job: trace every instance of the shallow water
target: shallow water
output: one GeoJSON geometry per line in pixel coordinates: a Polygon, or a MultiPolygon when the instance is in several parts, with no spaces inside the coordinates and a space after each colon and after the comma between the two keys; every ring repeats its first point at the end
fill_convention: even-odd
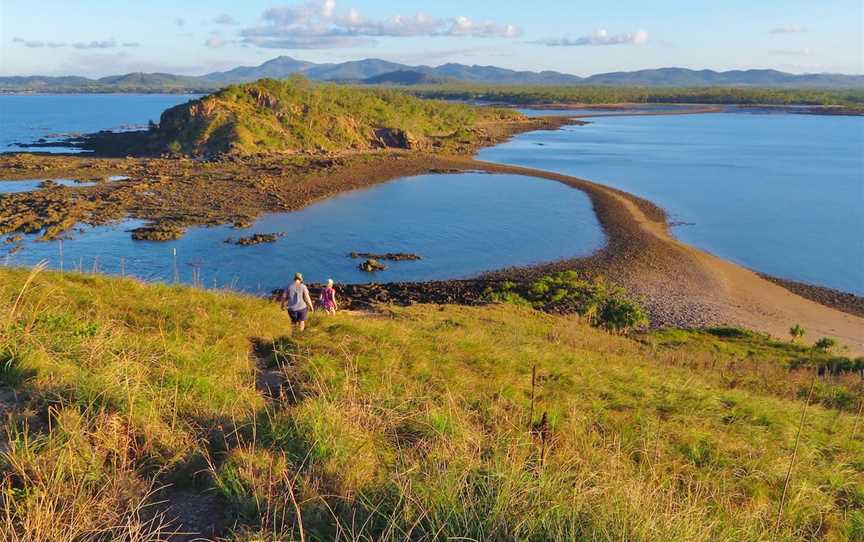
{"type": "MultiPolygon", "coordinates": [[[[176,250],[176,275],[180,281],[263,293],[281,285],[299,270],[311,281],[372,282],[461,278],[504,267],[533,264],[589,254],[602,246],[605,240],[587,195],[557,182],[520,176],[467,173],[418,176],[407,178],[340,195],[293,213],[263,215],[250,229],[237,230],[227,226],[190,229],[182,239],[163,243],[132,241],[128,231],[142,223],[130,220],[120,225],[84,229],[62,243],[64,269],[96,270],[116,274],[122,272],[149,280],[174,281],[175,265],[172,250],[176,250]],[[349,252],[413,252],[424,258],[420,261],[384,262],[391,268],[374,276],[356,269],[360,261],[346,257],[349,252]],[[225,243],[226,238],[284,231],[285,235],[274,243],[244,247],[225,243]]],[[[8,265],[31,265],[45,258],[55,268],[60,267],[61,242],[38,242],[28,235],[23,250],[5,257],[8,265]]],[[[9,251],[0,244],[0,255],[9,251]]]]}
{"type": "MultiPolygon", "coordinates": [[[[178,104],[194,99],[198,95],[158,94],[80,94],[34,95],[23,94],[19,95],[0,95],[0,152],[11,152],[23,150],[14,143],[33,143],[42,138],[48,141],[58,141],[75,134],[91,133],[101,130],[119,131],[145,128],[150,120],[157,121],[164,110],[178,104]]],[[[75,148],[63,147],[48,147],[27,149],[40,152],[76,152],[75,148]]]]}
{"type": "MultiPolygon", "coordinates": [[[[5,194],[20,193],[29,192],[41,189],[41,185],[46,179],[25,179],[23,180],[16,180],[12,181],[0,180],[0,195],[5,194]]],[[[73,187],[83,187],[94,186],[99,183],[95,181],[81,181],[73,179],[49,179],[58,186],[73,187]]],[[[109,176],[106,180],[110,182],[129,179],[125,176],[109,176]]]]}
{"type": "Polygon", "coordinates": [[[864,118],[856,117],[774,114],[727,113],[678,116],[648,116],[593,118],[590,125],[523,134],[504,144],[480,151],[478,159],[559,172],[607,184],[646,198],[665,208],[673,221],[689,223],[673,229],[677,238],[764,273],[864,294],[864,118]]]}

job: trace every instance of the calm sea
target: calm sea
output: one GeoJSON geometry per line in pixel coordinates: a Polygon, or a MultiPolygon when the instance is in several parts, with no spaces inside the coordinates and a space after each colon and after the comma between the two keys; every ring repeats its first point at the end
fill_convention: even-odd
{"type": "Polygon", "coordinates": [[[684,241],[764,273],[864,294],[864,117],[775,114],[725,113],[679,116],[592,117],[590,125],[524,134],[502,145],[479,152],[479,159],[564,173],[607,184],[644,197],[664,207],[678,225],[673,233],[684,241]]]}
{"type": "MultiPolygon", "coordinates": [[[[774,114],[725,113],[705,115],[591,118],[591,125],[524,134],[507,143],[482,151],[478,158],[571,174],[617,187],[650,199],[669,211],[680,239],[762,272],[864,294],[864,118],[774,114]]],[[[152,279],[171,280],[175,272],[171,249],[177,248],[180,279],[191,281],[192,271],[223,286],[231,282],[244,289],[269,288],[299,268],[315,279],[331,276],[342,281],[411,280],[468,276],[484,270],[587,254],[604,242],[585,195],[554,183],[515,177],[468,174],[407,179],[340,196],[296,213],[264,216],[248,231],[238,232],[226,227],[192,229],[183,240],[167,244],[133,243],[126,231],[134,223],[85,230],[64,243],[66,268],[77,264],[118,273],[121,260],[126,272],[152,279]],[[421,262],[401,262],[375,278],[356,272],[345,251],[412,251],[428,257],[421,262]],[[273,244],[239,248],[222,242],[226,237],[281,230],[290,234],[273,244]]],[[[16,150],[9,144],[72,133],[145,126],[166,108],[195,97],[176,95],[1,95],[0,100],[0,150],[16,150]]],[[[32,263],[45,256],[58,266],[58,243],[36,243],[28,239],[26,249],[8,258],[11,263],[32,263]]],[[[17,191],[32,186],[18,183],[17,191]]]]}
{"type": "MultiPolygon", "coordinates": [[[[50,141],[64,139],[72,135],[107,130],[117,131],[146,128],[149,121],[157,121],[164,110],[178,104],[194,99],[198,95],[156,94],[62,94],[54,95],[0,95],[0,152],[21,151],[14,143],[33,143],[41,138],[50,141]]],[[[69,152],[68,148],[39,148],[34,150],[45,152],[69,152]]]]}

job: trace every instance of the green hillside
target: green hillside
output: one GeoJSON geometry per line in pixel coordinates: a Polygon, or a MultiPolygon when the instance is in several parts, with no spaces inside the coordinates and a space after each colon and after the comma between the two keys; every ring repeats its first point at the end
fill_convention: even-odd
{"type": "Polygon", "coordinates": [[[291,337],[287,317],[272,304],[251,297],[110,278],[4,269],[0,270],[0,408],[8,417],[8,433],[0,442],[0,539],[14,541],[162,540],[173,530],[204,526],[231,540],[576,540],[621,541],[864,540],[864,442],[860,420],[861,379],[857,374],[819,375],[812,366],[829,360],[829,355],[737,330],[666,331],[629,338],[603,332],[568,316],[551,316],[512,303],[484,307],[426,306],[312,318],[309,332],[291,337]],[[801,415],[812,381],[815,385],[795,453],[801,415]],[[788,489],[778,524],[778,510],[789,471],[788,489]],[[178,513],[185,525],[165,526],[178,513]]]}
{"type": "Polygon", "coordinates": [[[232,86],[208,96],[164,111],[155,134],[155,144],[168,151],[194,155],[212,155],[225,153],[250,154],[263,152],[361,150],[386,147],[411,148],[429,148],[445,144],[450,140],[468,139],[471,130],[478,122],[522,118],[519,113],[505,110],[483,109],[470,106],[418,99],[396,91],[349,88],[328,84],[313,84],[298,75],[285,81],[261,80],[254,83],[232,86]]]}

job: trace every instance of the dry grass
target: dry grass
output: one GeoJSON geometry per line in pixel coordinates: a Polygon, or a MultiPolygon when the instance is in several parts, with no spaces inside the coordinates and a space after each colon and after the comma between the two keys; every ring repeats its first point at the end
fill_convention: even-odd
{"type": "MultiPolygon", "coordinates": [[[[794,387],[813,378],[813,368],[790,369],[787,362],[800,354],[750,338],[749,342],[673,331],[638,341],[598,331],[571,319],[511,306],[477,308],[420,306],[374,314],[314,318],[307,334],[288,338],[286,317],[262,301],[229,294],[72,275],[38,274],[12,312],[28,273],[0,270],[0,313],[13,317],[1,324],[2,385],[18,394],[9,419],[8,448],[2,455],[0,530],[8,540],[161,540],[181,528],[159,503],[161,485],[172,484],[218,493],[229,529],[222,534],[236,540],[659,540],[727,541],[772,539],[804,403],[794,387]],[[284,388],[270,399],[256,389],[253,339],[260,357],[283,376],[284,388]]],[[[864,441],[856,434],[858,409],[819,399],[819,387],[857,390],[849,376],[819,378],[803,425],[776,540],[864,540],[864,441]]]]}

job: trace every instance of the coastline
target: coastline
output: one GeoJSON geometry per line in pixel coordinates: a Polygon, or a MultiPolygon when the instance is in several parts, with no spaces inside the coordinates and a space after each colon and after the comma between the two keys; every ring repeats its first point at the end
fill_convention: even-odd
{"type": "MultiPolygon", "coordinates": [[[[481,171],[522,175],[562,182],[587,194],[607,239],[606,245],[591,256],[557,261],[530,267],[494,270],[469,280],[395,283],[373,287],[354,284],[342,292],[357,306],[370,303],[474,303],[488,284],[503,280],[529,280],[554,271],[575,270],[587,276],[603,276],[620,285],[645,304],[656,327],[695,327],[737,325],[783,337],[793,324],[803,324],[812,337],[834,336],[857,352],[864,352],[864,319],[860,313],[844,311],[843,305],[827,295],[817,295],[818,287],[795,286],[790,281],[768,278],[678,241],[669,233],[666,213],[655,204],[622,191],[579,178],[533,169],[478,161],[472,157],[478,148],[499,143],[525,131],[550,130],[581,122],[565,117],[543,117],[527,121],[482,126],[483,134],[455,156],[403,150],[309,156],[277,156],[202,162],[185,159],[80,157],[21,154],[0,156],[0,169],[6,179],[60,176],[86,178],[109,174],[130,175],[130,180],[87,188],[39,191],[46,193],[17,195],[0,199],[0,224],[9,233],[24,224],[58,230],[76,222],[103,223],[125,216],[144,219],[156,224],[167,222],[178,227],[247,221],[264,212],[292,211],[348,190],[369,186],[404,176],[441,172],[481,171]],[[45,224],[44,215],[60,217],[57,222],[45,224]]],[[[862,306],[864,299],[856,298],[852,306],[862,306]]],[[[657,112],[653,114],[682,114],[677,112],[657,112]]]]}
{"type": "Polygon", "coordinates": [[[665,212],[653,203],[622,191],[579,178],[528,168],[487,163],[472,159],[450,158],[454,168],[523,175],[557,181],[585,192],[590,199],[607,239],[607,245],[588,257],[568,259],[527,267],[490,271],[474,279],[426,283],[399,283],[366,287],[355,285],[345,292],[362,304],[370,300],[362,298],[366,294],[376,302],[453,302],[461,297],[475,305],[477,296],[487,284],[508,280],[531,280],[556,271],[574,270],[589,277],[602,276],[624,287],[630,294],[643,302],[656,327],[681,327],[742,326],[783,338],[791,326],[797,323],[808,329],[811,337],[830,336],[838,338],[854,352],[864,352],[864,318],[825,304],[829,299],[814,300],[806,298],[745,268],[712,255],[675,239],[669,232],[665,212]]]}

